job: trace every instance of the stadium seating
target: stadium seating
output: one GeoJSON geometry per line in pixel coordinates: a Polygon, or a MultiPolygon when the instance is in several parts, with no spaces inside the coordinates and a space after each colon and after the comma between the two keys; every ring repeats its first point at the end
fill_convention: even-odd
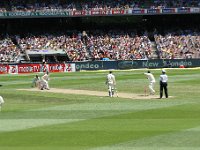
{"type": "Polygon", "coordinates": [[[27,12],[34,11],[32,12],[38,11],[49,10],[53,11],[62,10],[78,10],[99,9],[120,8],[159,8],[180,7],[199,7],[200,5],[200,4],[199,0],[190,0],[192,1],[186,0],[143,0],[139,1],[135,0],[115,0],[117,1],[109,0],[97,0],[89,1],[91,0],[76,1],[68,0],[70,1],[58,0],[44,0],[46,1],[38,0],[28,0],[30,1],[22,0],[15,1],[11,0],[7,0],[5,1],[1,1],[0,4],[0,12],[11,11],[29,11],[27,12]]]}
{"type": "Polygon", "coordinates": [[[4,38],[0,40],[0,62],[16,62],[20,59],[18,59],[21,53],[20,49],[12,42],[11,38],[7,37],[8,38],[4,38]]]}
{"type": "Polygon", "coordinates": [[[183,59],[196,58],[200,58],[200,38],[199,34],[191,35],[192,34],[182,35],[173,35],[169,34],[164,36],[159,35],[155,35],[155,39],[160,58],[174,59],[178,59],[182,58],[183,59]]]}
{"type": "MultiPolygon", "coordinates": [[[[71,61],[100,60],[125,60],[148,59],[160,58],[169,59],[178,59],[182,58],[186,59],[193,58],[200,58],[200,36],[199,32],[193,32],[191,31],[184,34],[175,34],[170,31],[163,35],[155,34],[153,38],[146,34],[142,33],[138,34],[134,31],[117,30],[103,31],[93,30],[88,27],[87,32],[77,31],[72,34],[61,33],[57,34],[43,33],[35,34],[33,30],[29,33],[21,35],[13,35],[11,36],[7,35],[2,37],[0,41],[0,62],[15,62],[19,61],[22,54],[26,54],[27,50],[31,51],[38,50],[48,50],[57,51],[61,50],[65,51],[71,61]]],[[[7,14],[3,12],[17,12],[15,11],[24,12],[35,12],[48,10],[49,11],[76,10],[90,10],[109,9],[113,8],[117,9],[138,8],[164,8],[187,7],[200,7],[200,0],[190,0],[192,1],[184,0],[143,0],[139,1],[135,0],[92,0],[94,1],[88,0],[77,1],[71,0],[68,1],[64,0],[44,0],[46,1],[38,0],[20,0],[16,1],[12,0],[0,1],[0,13],[7,14]]],[[[148,21],[144,16],[142,24],[148,21]]],[[[13,28],[5,23],[6,28],[13,28]]],[[[129,21],[128,16],[127,19],[129,21]]]]}
{"type": "Polygon", "coordinates": [[[144,59],[148,59],[151,54],[151,42],[147,36],[138,36],[133,34],[133,33],[129,35],[122,32],[121,34],[117,34],[117,31],[109,32],[109,34],[104,33],[104,34],[99,35],[93,31],[94,34],[88,35],[84,35],[80,32],[77,34],[73,34],[72,36],[66,35],[55,36],[51,35],[31,36],[23,38],[18,38],[17,40],[18,44],[22,51],[31,50],[39,50],[44,49],[58,50],[60,49],[65,50],[69,57],[72,61],[95,60],[101,60],[104,58],[108,58],[111,60],[121,60],[144,59]]]}
{"type": "MultiPolygon", "coordinates": [[[[20,54],[24,53],[28,50],[52,50],[56,51],[60,50],[64,50],[68,56],[71,61],[98,60],[126,60],[149,59],[153,59],[153,54],[152,41],[146,36],[139,36],[130,31],[128,35],[126,32],[118,31],[111,31],[106,33],[101,32],[101,33],[93,31],[92,34],[85,34],[85,35],[80,32],[72,35],[44,35],[20,37],[16,36],[16,44],[8,37],[0,40],[0,58],[1,62],[14,62],[18,61],[20,54]]],[[[188,34],[184,35],[173,35],[172,33],[168,33],[168,34],[164,36],[160,35],[154,35],[158,58],[171,59],[179,59],[200,58],[200,38],[199,33],[188,34]]]]}

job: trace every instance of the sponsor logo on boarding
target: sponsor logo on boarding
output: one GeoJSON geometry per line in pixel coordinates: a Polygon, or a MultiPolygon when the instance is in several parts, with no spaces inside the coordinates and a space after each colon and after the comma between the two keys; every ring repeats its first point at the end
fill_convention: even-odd
{"type": "Polygon", "coordinates": [[[68,72],[72,72],[72,65],[70,64],[66,64],[65,68],[66,66],[65,71],[68,72]]]}
{"type": "Polygon", "coordinates": [[[65,64],[48,64],[49,66],[49,71],[52,72],[64,72],[65,64]]]}
{"type": "Polygon", "coordinates": [[[9,73],[12,74],[17,74],[18,72],[18,66],[16,65],[9,65],[9,73]]]}
{"type": "Polygon", "coordinates": [[[162,8],[162,13],[175,13],[175,8],[164,8],[163,10],[162,8]]]}
{"type": "Polygon", "coordinates": [[[133,61],[122,61],[118,63],[119,70],[120,69],[130,69],[137,68],[138,64],[137,62],[133,61]]]}
{"type": "Polygon", "coordinates": [[[89,63],[76,63],[76,70],[83,70],[81,69],[85,70],[83,69],[89,70],[87,69],[92,70],[96,70],[100,69],[100,64],[96,63],[91,63],[87,62],[89,63]]]}
{"type": "Polygon", "coordinates": [[[149,9],[148,8],[147,13],[155,14],[156,13],[160,13],[161,11],[161,9],[149,9]]]}
{"type": "Polygon", "coordinates": [[[182,65],[188,67],[192,67],[193,65],[192,61],[167,61],[169,62],[164,61],[163,64],[164,66],[169,65],[171,67],[178,67],[182,65]]]}
{"type": "Polygon", "coordinates": [[[150,68],[148,67],[152,68],[156,68],[159,67],[159,62],[155,62],[143,61],[142,66],[142,67],[147,68],[145,67],[150,68]]]}
{"type": "Polygon", "coordinates": [[[3,74],[6,73],[4,74],[8,73],[8,66],[6,65],[0,65],[0,74],[3,74]]]}
{"type": "Polygon", "coordinates": [[[187,8],[183,7],[182,7],[177,9],[179,13],[189,13],[190,12],[190,8],[185,7],[187,8]]]}

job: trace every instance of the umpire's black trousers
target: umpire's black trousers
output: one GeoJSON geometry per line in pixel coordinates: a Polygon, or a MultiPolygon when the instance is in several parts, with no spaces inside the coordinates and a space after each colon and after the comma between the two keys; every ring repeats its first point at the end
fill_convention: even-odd
{"type": "Polygon", "coordinates": [[[167,82],[161,82],[160,80],[160,98],[162,98],[163,94],[163,90],[164,88],[165,96],[167,99],[168,97],[168,91],[167,86],[167,82]]]}

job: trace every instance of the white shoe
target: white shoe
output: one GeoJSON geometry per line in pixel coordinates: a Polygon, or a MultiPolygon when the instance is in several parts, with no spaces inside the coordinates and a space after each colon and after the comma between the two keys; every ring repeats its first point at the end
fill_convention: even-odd
{"type": "Polygon", "coordinates": [[[155,92],[151,92],[153,93],[150,93],[150,95],[155,95],[155,92]]]}

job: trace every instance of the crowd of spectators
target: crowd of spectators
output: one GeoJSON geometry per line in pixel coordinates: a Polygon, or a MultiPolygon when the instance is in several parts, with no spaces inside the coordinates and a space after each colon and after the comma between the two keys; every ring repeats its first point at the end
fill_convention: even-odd
{"type": "Polygon", "coordinates": [[[18,60],[19,55],[20,57],[21,51],[17,46],[18,45],[15,45],[11,39],[12,38],[6,37],[8,38],[4,38],[0,40],[0,62],[17,62],[18,60]]]}
{"type": "Polygon", "coordinates": [[[150,8],[171,8],[186,7],[200,7],[200,0],[153,0],[153,2],[150,8]]]}
{"type": "Polygon", "coordinates": [[[101,60],[105,58],[112,60],[124,60],[143,59],[148,59],[151,55],[152,50],[151,43],[151,42],[147,36],[139,36],[137,35],[133,32],[128,32],[128,33],[121,31],[110,31],[110,32],[103,34],[94,34],[87,37],[86,47],[88,48],[91,53],[93,59],[96,60],[101,60]]]}
{"type": "Polygon", "coordinates": [[[16,62],[21,54],[25,53],[32,50],[41,50],[64,51],[71,61],[99,60],[144,60],[157,58],[166,59],[179,59],[200,58],[200,32],[193,32],[189,31],[182,34],[175,32],[176,33],[171,32],[165,35],[155,34],[154,36],[154,40],[150,41],[148,35],[138,35],[132,31],[124,32],[126,31],[110,30],[109,32],[105,32],[98,30],[93,31],[74,32],[69,34],[62,34],[54,35],[50,34],[36,35],[28,35],[23,37],[15,36],[15,42],[8,36],[0,40],[0,61],[11,62],[16,62]],[[155,39],[155,47],[153,48],[152,44],[155,39]],[[153,57],[156,51],[158,56],[153,57]]]}
{"type": "Polygon", "coordinates": [[[151,42],[147,36],[139,36],[132,33],[127,34],[123,32],[115,31],[111,31],[107,33],[103,33],[102,31],[93,31],[92,34],[88,34],[84,31],[85,32],[78,32],[71,35],[72,36],[66,35],[62,35],[56,36],[50,35],[34,36],[30,36],[23,38],[17,38],[18,43],[20,47],[23,51],[28,50],[44,49],[57,50],[65,50],[69,57],[73,61],[96,60],[102,60],[106,58],[108,60],[117,60],[148,59],[151,54],[151,42]]]}
{"type": "Polygon", "coordinates": [[[171,33],[173,34],[168,34],[164,36],[160,35],[155,35],[155,40],[157,47],[158,52],[159,50],[159,56],[160,58],[171,59],[179,59],[200,58],[200,34],[198,33],[188,34],[178,35],[171,33]]]}
{"type": "Polygon", "coordinates": [[[70,60],[75,61],[79,61],[88,60],[88,54],[86,50],[86,48],[82,41],[80,36],[77,36],[74,34],[70,36],[68,35],[55,35],[47,34],[45,35],[40,35],[36,36],[32,35],[33,36],[27,36],[23,38],[17,37],[17,43],[18,43],[20,48],[24,51],[29,50],[50,50],[54,51],[63,50],[67,53],[70,60]]]}
{"type": "Polygon", "coordinates": [[[200,7],[200,0],[139,0],[141,1],[135,0],[84,0],[80,1],[76,0],[67,0],[69,1],[63,0],[44,0],[46,1],[38,0],[15,0],[17,1],[11,0],[0,1],[0,12],[13,11],[37,12],[38,11],[61,11],[65,10],[69,11],[76,10],[101,10],[114,8],[115,9],[126,9],[131,8],[135,9],[140,8],[160,8],[179,7],[200,7]]]}

